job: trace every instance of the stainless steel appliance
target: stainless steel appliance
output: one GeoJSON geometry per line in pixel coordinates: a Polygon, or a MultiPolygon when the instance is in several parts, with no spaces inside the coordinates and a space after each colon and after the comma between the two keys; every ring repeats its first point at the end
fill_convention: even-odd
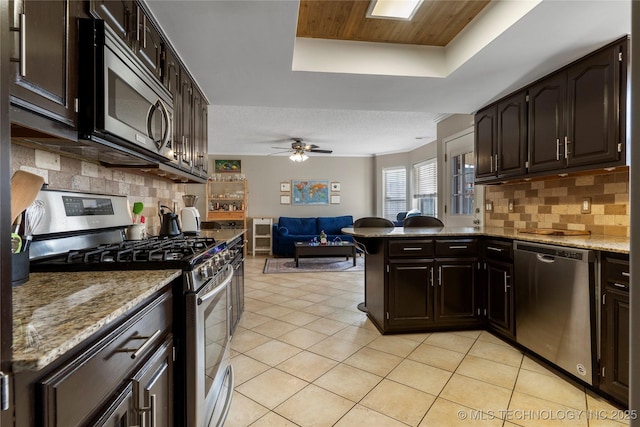
{"type": "Polygon", "coordinates": [[[514,244],[516,316],[516,341],[535,353],[590,385],[594,383],[594,369],[596,354],[596,320],[597,316],[595,268],[595,256],[594,251],[517,241],[514,244]]]}
{"type": "Polygon", "coordinates": [[[125,240],[125,231],[131,223],[130,210],[126,197],[94,194],[41,190],[37,198],[45,204],[45,218],[35,230],[31,250],[31,271],[70,271],[148,269],[170,268],[183,270],[183,280],[174,290],[174,343],[176,347],[176,374],[175,378],[176,414],[175,425],[202,427],[222,424],[228,412],[233,389],[233,373],[230,362],[229,343],[231,332],[231,309],[233,300],[229,285],[234,279],[235,266],[232,262],[242,250],[240,237],[233,241],[229,248],[225,242],[217,242],[212,238],[179,235],[168,238],[157,237],[132,241],[125,240]]]}
{"type": "Polygon", "coordinates": [[[79,83],[79,138],[99,142],[109,146],[117,146],[123,150],[138,153],[138,165],[146,158],[164,162],[177,162],[177,156],[173,142],[173,98],[169,92],[133,54],[133,53],[102,20],[79,19],[80,56],[79,83]]]}

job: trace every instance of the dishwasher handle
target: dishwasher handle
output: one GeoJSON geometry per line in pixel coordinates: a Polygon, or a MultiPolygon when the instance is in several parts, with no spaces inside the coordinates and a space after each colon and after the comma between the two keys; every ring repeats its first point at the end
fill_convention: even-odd
{"type": "Polygon", "coordinates": [[[556,260],[556,258],[552,256],[540,254],[536,254],[537,260],[546,263],[554,263],[556,260]]]}

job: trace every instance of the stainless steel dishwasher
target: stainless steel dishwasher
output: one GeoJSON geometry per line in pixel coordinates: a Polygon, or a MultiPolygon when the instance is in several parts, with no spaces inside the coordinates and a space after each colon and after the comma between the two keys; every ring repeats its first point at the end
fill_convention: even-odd
{"type": "Polygon", "coordinates": [[[533,352],[587,383],[593,386],[596,351],[596,306],[595,255],[594,251],[517,241],[514,242],[516,317],[516,341],[533,352]]]}

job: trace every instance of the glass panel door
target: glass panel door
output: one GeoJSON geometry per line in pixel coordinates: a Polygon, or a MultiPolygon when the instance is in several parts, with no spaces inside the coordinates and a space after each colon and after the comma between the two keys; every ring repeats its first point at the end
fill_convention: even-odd
{"type": "Polygon", "coordinates": [[[445,202],[445,225],[450,226],[473,226],[474,219],[480,215],[476,211],[476,207],[482,205],[475,200],[482,200],[482,189],[474,185],[475,155],[473,148],[474,143],[473,129],[469,129],[445,141],[446,160],[445,165],[445,174],[447,198],[445,202]]]}

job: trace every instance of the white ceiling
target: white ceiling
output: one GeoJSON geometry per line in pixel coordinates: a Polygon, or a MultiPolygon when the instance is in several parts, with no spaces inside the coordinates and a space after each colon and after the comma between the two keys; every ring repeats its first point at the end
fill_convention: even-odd
{"type": "Polygon", "coordinates": [[[472,113],[484,105],[630,32],[631,0],[545,0],[446,77],[413,77],[317,72],[291,71],[299,3],[294,0],[147,0],[148,5],[209,100],[209,154],[231,155],[274,154],[272,147],[287,147],[291,142],[281,142],[288,137],[300,137],[340,156],[364,156],[407,151],[434,140],[436,120],[449,114],[472,113]]]}

